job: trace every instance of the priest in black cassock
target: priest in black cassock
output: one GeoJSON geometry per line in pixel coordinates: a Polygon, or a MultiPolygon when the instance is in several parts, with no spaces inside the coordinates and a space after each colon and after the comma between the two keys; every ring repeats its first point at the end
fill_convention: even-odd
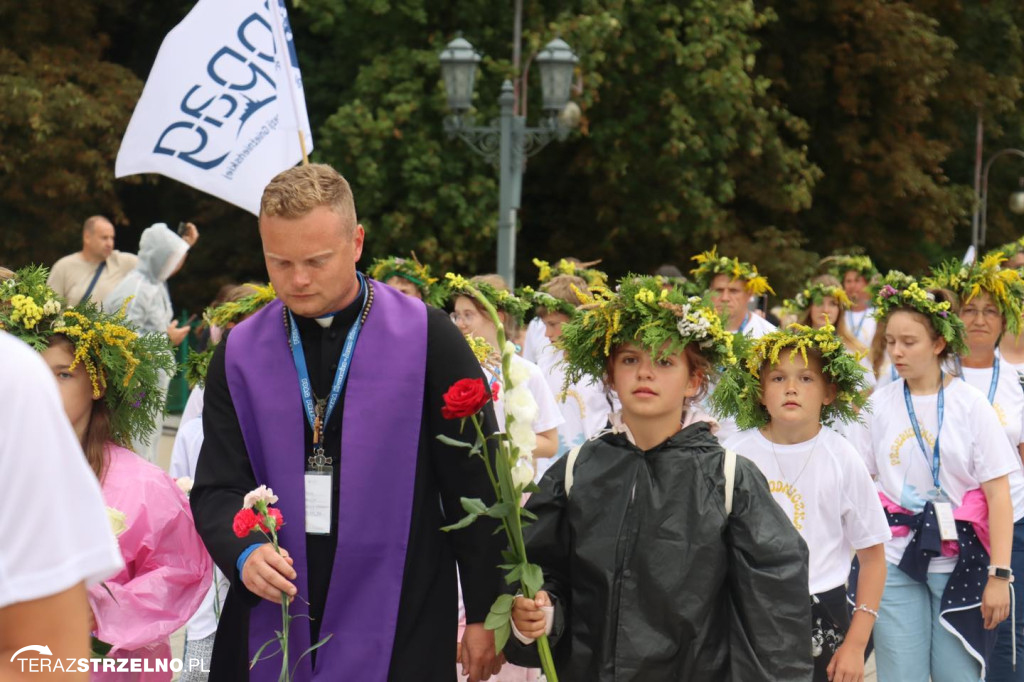
{"type": "MultiPolygon", "coordinates": [[[[215,641],[210,680],[277,680],[280,654],[249,668],[249,659],[281,626],[281,592],[294,596],[289,654],[292,665],[309,646],[330,635],[329,641],[299,663],[295,680],[357,680],[361,682],[447,681],[456,679],[457,561],[468,621],[461,660],[472,682],[487,679],[496,665],[493,634],[482,626],[490,605],[504,586],[499,568],[504,536],[492,534],[497,525],[487,518],[448,534],[439,529],[463,516],[459,498],[495,498],[482,462],[438,440],[437,435],[472,441],[471,429],[441,417],[442,396],[457,379],[483,375],[467,344],[445,314],[356,272],[364,238],[348,183],[329,166],[315,164],[295,167],[276,176],[263,193],[259,226],[267,269],[279,298],[233,329],[219,346],[208,369],[203,420],[205,438],[190,499],[196,524],[216,563],[232,580],[215,641]],[[262,484],[273,489],[285,522],[279,534],[283,557],[258,535],[236,538],[231,523],[247,492],[262,484]]],[[[486,407],[485,433],[496,429],[491,406],[486,407]]]]}

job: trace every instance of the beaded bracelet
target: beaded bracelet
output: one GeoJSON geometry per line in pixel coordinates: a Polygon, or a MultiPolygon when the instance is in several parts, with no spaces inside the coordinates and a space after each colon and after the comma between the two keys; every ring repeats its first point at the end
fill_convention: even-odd
{"type": "Polygon", "coordinates": [[[862,604],[853,608],[853,612],[862,611],[871,615],[877,620],[879,618],[879,614],[877,610],[872,609],[866,604],[862,604]]]}

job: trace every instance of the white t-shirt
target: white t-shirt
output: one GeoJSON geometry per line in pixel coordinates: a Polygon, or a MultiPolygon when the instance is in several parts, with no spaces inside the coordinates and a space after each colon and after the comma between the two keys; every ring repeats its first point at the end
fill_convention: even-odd
{"type": "MultiPolygon", "coordinates": [[[[540,370],[537,365],[517,355],[513,355],[511,362],[525,368],[529,373],[527,385],[538,405],[538,413],[532,424],[534,433],[540,433],[559,427],[564,421],[553,394],[540,370]]],[[[503,405],[503,400],[505,392],[503,383],[489,368],[483,368],[489,384],[497,380],[502,384],[498,399],[493,403],[500,432],[505,432],[505,417],[503,405]]]]}
{"type": "Polygon", "coordinates": [[[84,581],[88,587],[122,571],[123,560],[106,511],[98,481],[88,465],[77,438],[65,414],[53,375],[38,353],[6,333],[0,331],[0,394],[8,398],[0,412],[0,479],[5,487],[0,499],[0,518],[7,520],[0,551],[0,608],[57,594],[84,581]]]}
{"type": "MultiPolygon", "coordinates": [[[[170,477],[177,479],[183,477],[195,478],[197,463],[204,437],[201,417],[181,421],[174,441],[169,470],[170,477]]],[[[202,639],[216,632],[218,624],[214,602],[219,597],[221,609],[231,584],[215,565],[213,577],[214,581],[194,615],[189,620],[186,625],[186,635],[188,640],[202,639]]]]}
{"type": "Polygon", "coordinates": [[[747,318],[742,328],[742,332],[753,339],[757,339],[771,332],[776,331],[777,327],[762,316],[754,312],[749,312],[747,318]]]}
{"type": "Polygon", "coordinates": [[[612,407],[603,384],[587,376],[563,389],[565,377],[564,353],[550,344],[543,350],[538,364],[555,399],[564,421],[558,428],[558,449],[555,457],[538,460],[536,470],[537,481],[550,465],[565,453],[593,436],[606,426],[612,407]]]}
{"type": "Polygon", "coordinates": [[[870,348],[873,339],[877,328],[877,322],[874,316],[875,309],[871,306],[862,311],[857,311],[849,310],[845,311],[847,327],[850,331],[861,343],[870,348]]]}
{"type": "Polygon", "coordinates": [[[522,356],[529,361],[539,365],[541,356],[546,349],[551,348],[551,344],[546,335],[545,323],[539,316],[534,318],[528,323],[523,346],[522,356]]]}
{"type": "MultiPolygon", "coordinates": [[[[922,511],[934,488],[932,473],[932,453],[938,421],[937,394],[912,396],[912,402],[928,455],[921,451],[907,411],[904,396],[904,382],[902,378],[875,391],[862,415],[865,423],[848,428],[847,437],[864,459],[870,473],[876,477],[877,486],[890,500],[914,512],[922,511]]],[[[966,492],[979,488],[981,483],[1009,474],[1020,468],[1020,460],[1009,444],[994,409],[987,403],[986,396],[962,380],[954,379],[944,390],[944,416],[940,442],[940,484],[955,506],[959,506],[966,492]]],[[[886,560],[898,565],[911,537],[893,537],[886,545],[886,560]]],[[[952,572],[957,557],[940,557],[931,559],[930,572],[952,572]]]]}
{"type": "Polygon", "coordinates": [[[773,444],[757,429],[742,431],[727,442],[726,447],[753,461],[767,478],[773,496],[805,540],[809,549],[809,594],[817,594],[846,584],[851,565],[851,552],[887,542],[891,533],[873,481],[858,454],[844,438],[827,427],[823,427],[815,439],[794,445],[773,444]]]}
{"type": "MultiPolygon", "coordinates": [[[[1008,363],[1001,361],[994,399],[992,405],[1014,452],[1018,454],[1018,464],[1020,463],[1018,445],[1024,441],[1024,395],[1017,371],[1008,363]]],[[[1024,517],[1024,470],[1019,465],[1018,469],[1010,474],[1009,481],[1015,522],[1024,517]]],[[[961,367],[959,372],[966,382],[980,391],[987,397],[991,387],[992,375],[992,368],[980,369],[961,367]]]]}

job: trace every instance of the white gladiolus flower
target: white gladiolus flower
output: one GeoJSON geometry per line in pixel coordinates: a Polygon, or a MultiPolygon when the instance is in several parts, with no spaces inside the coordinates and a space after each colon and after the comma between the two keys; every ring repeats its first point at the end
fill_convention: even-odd
{"type": "Polygon", "coordinates": [[[60,312],[61,308],[60,302],[55,299],[48,299],[44,304],[42,308],[44,315],[52,315],[60,312]]]}
{"type": "Polygon", "coordinates": [[[244,499],[243,508],[249,509],[254,507],[257,502],[265,500],[269,506],[278,502],[278,497],[274,495],[272,489],[262,485],[246,494],[244,499]]]}
{"type": "Polygon", "coordinates": [[[520,490],[528,485],[533,481],[534,473],[533,469],[528,460],[521,458],[511,470],[511,474],[513,485],[520,490]]]}
{"type": "Polygon", "coordinates": [[[539,409],[535,399],[526,384],[520,384],[507,391],[502,398],[505,407],[506,415],[510,416],[517,422],[530,425],[537,416],[539,409]]]}
{"type": "Polygon", "coordinates": [[[524,384],[530,379],[530,374],[528,366],[524,363],[517,362],[514,360],[510,363],[509,376],[509,382],[512,387],[516,387],[524,384]]]}
{"type": "Polygon", "coordinates": [[[512,421],[507,428],[507,434],[514,447],[518,448],[519,452],[523,454],[530,454],[537,448],[537,438],[530,422],[526,422],[512,421]]]}

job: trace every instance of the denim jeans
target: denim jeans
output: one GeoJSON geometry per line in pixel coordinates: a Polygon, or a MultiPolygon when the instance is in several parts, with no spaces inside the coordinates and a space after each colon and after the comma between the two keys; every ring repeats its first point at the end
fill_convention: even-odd
{"type": "Polygon", "coordinates": [[[885,588],[879,611],[879,618],[874,630],[874,640],[878,682],[947,682],[978,682],[981,678],[981,666],[970,654],[959,639],[943,627],[939,619],[941,598],[950,574],[946,573],[929,573],[927,584],[919,583],[905,574],[895,565],[888,563],[885,588]]]}

